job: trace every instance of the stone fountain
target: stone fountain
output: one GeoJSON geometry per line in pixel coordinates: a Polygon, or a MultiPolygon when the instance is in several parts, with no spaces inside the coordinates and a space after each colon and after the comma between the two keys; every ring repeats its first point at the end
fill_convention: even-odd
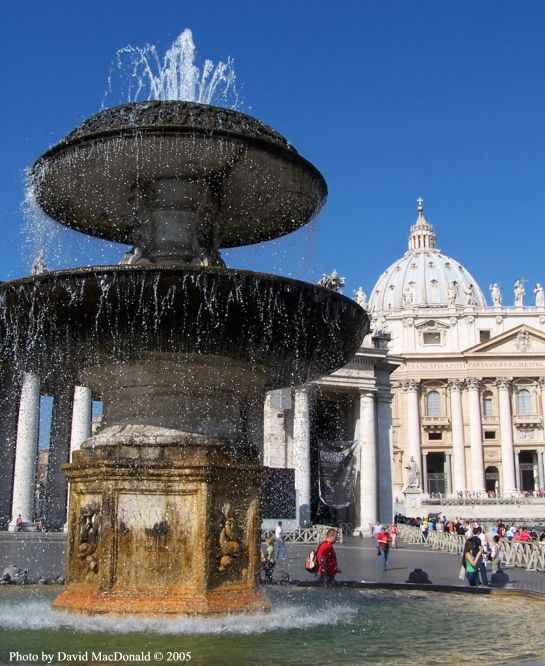
{"type": "Polygon", "coordinates": [[[155,101],[127,104],[97,113],[36,161],[31,172],[35,201],[50,217],[85,234],[134,246],[120,265],[79,268],[40,274],[0,285],[0,340],[20,371],[36,372],[55,384],[71,382],[90,387],[104,401],[102,429],[86,441],[64,470],[70,482],[66,586],[54,606],[85,613],[206,614],[267,609],[268,603],[258,589],[263,395],[266,390],[307,382],[336,370],[352,357],[368,329],[367,315],[355,302],[331,290],[291,279],[225,268],[219,250],[273,239],[303,226],[319,212],[327,193],[322,175],[273,129],[242,113],[191,102],[155,101]]]}

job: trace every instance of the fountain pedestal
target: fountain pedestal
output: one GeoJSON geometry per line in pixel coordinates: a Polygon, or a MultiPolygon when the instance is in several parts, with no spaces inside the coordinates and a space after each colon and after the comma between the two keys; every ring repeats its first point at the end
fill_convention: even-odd
{"type": "Polygon", "coordinates": [[[257,590],[260,566],[258,545],[260,532],[259,491],[262,471],[258,465],[233,457],[220,440],[187,434],[185,441],[169,445],[112,445],[83,449],[74,453],[73,462],[63,467],[71,484],[66,589],[55,601],[55,607],[86,613],[135,613],[158,614],[248,612],[266,610],[270,606],[257,590]]]}

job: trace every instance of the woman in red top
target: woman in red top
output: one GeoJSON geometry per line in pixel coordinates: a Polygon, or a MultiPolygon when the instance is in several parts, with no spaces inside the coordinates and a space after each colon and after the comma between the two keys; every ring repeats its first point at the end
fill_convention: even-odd
{"type": "Polygon", "coordinates": [[[316,577],[320,582],[331,583],[335,582],[335,575],[341,572],[338,567],[336,555],[333,545],[337,539],[337,532],[334,528],[330,528],[326,533],[325,540],[319,546],[316,553],[316,558],[318,562],[318,570],[316,577]]]}

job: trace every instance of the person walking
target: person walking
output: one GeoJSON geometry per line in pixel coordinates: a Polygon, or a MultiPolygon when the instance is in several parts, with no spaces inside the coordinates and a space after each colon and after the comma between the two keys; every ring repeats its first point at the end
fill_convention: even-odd
{"type": "Polygon", "coordinates": [[[494,574],[501,570],[501,564],[503,557],[503,549],[500,542],[500,538],[497,533],[493,538],[493,542],[490,555],[491,567],[492,574],[494,574]]]}
{"type": "Polygon", "coordinates": [[[381,531],[377,537],[377,541],[378,553],[381,558],[381,563],[385,572],[388,568],[387,564],[391,539],[390,533],[387,530],[385,526],[381,527],[381,531]]]}
{"type": "Polygon", "coordinates": [[[474,558],[480,551],[480,558],[478,564],[478,572],[481,584],[488,587],[488,579],[486,567],[487,557],[487,549],[488,545],[486,537],[482,532],[482,528],[478,526],[473,528],[473,536],[471,537],[474,543],[473,554],[474,558]]]}
{"type": "Polygon", "coordinates": [[[481,558],[481,552],[480,548],[475,556],[473,553],[475,546],[474,540],[471,538],[466,540],[463,553],[462,564],[466,573],[466,578],[470,586],[478,586],[478,569],[481,558]]]}
{"type": "Polygon", "coordinates": [[[279,521],[275,531],[275,548],[274,559],[278,560],[285,557],[285,533],[282,526],[282,521],[279,521]]]}
{"type": "Polygon", "coordinates": [[[272,582],[275,563],[274,552],[274,547],[275,541],[272,537],[266,538],[265,548],[264,552],[261,550],[261,559],[263,571],[264,579],[265,582],[272,582]]]}
{"type": "Polygon", "coordinates": [[[389,531],[391,536],[391,544],[392,548],[396,548],[396,550],[398,546],[397,543],[398,529],[396,523],[393,523],[390,527],[389,531]]]}
{"type": "Polygon", "coordinates": [[[318,570],[316,574],[316,580],[328,584],[334,583],[336,574],[341,573],[337,561],[336,553],[333,546],[337,539],[337,530],[333,528],[329,528],[326,533],[324,541],[318,547],[316,554],[316,559],[318,563],[318,570]]]}

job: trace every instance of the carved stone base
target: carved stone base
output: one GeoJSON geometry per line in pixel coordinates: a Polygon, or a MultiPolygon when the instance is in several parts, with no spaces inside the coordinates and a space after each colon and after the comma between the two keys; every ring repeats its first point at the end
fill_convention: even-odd
{"type": "Polygon", "coordinates": [[[197,446],[188,436],[187,441],[168,445],[123,444],[93,447],[75,452],[73,462],[64,468],[71,485],[69,512],[66,589],[56,598],[55,607],[90,614],[146,613],[158,615],[268,611],[269,603],[257,590],[260,563],[259,550],[260,517],[259,510],[260,466],[232,457],[217,439],[208,438],[205,446],[202,436],[197,446]]]}

